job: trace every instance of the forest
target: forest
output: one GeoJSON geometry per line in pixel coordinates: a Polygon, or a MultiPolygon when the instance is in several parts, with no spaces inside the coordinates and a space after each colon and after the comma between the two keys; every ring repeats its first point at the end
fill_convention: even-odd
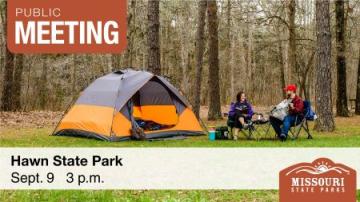
{"type": "Polygon", "coordinates": [[[115,70],[130,68],[149,71],[164,76],[182,92],[189,100],[195,113],[199,116],[200,106],[207,106],[209,110],[206,119],[211,120],[221,119],[222,115],[221,107],[227,105],[234,100],[237,92],[241,90],[246,92],[249,99],[254,106],[263,106],[268,107],[276,104],[284,98],[283,88],[288,84],[297,84],[299,96],[311,101],[319,118],[316,123],[315,128],[320,131],[333,131],[335,126],[334,116],[347,117],[360,112],[360,0],[354,0],[252,0],[209,0],[193,1],[171,0],[128,0],[127,35],[127,49],[121,54],[14,54],[9,51],[6,44],[7,32],[7,22],[6,15],[7,1],[1,0],[0,36],[0,111],[64,111],[78,96],[81,91],[97,78],[115,70]]]}
{"type": "MultiPolygon", "coordinates": [[[[0,147],[21,147],[40,148],[44,147],[61,148],[91,148],[95,151],[99,148],[203,148],[250,148],[276,148],[310,150],[318,147],[335,148],[355,148],[360,146],[360,0],[127,0],[127,48],[120,54],[13,54],[7,47],[7,0],[0,0],[0,147]],[[115,71],[129,68],[148,71],[166,78],[187,98],[195,115],[199,118],[204,130],[213,126],[218,127],[225,126],[227,119],[224,113],[228,112],[230,103],[234,102],[239,91],[244,91],[256,111],[267,113],[285,97],[284,87],[294,83],[297,87],[297,94],[310,102],[317,115],[317,119],[308,123],[313,140],[301,135],[296,140],[280,141],[272,129],[254,138],[239,137],[239,141],[211,141],[210,134],[182,139],[142,141],[98,141],[88,138],[73,138],[50,135],[54,133],[64,115],[79,97],[82,91],[98,78],[115,71]]],[[[30,190],[16,190],[0,191],[0,201],[46,201],[50,199],[54,201],[95,201],[187,201],[279,201],[279,194],[278,190],[210,190],[30,190]]],[[[240,156],[233,161],[246,165],[240,156]]],[[[265,158],[256,153],[252,155],[258,159],[265,158]]],[[[360,201],[360,190],[355,197],[360,201]]],[[[299,128],[302,135],[305,129],[299,128]]],[[[89,110],[95,116],[99,115],[89,110]]],[[[314,155],[319,155],[315,150],[314,155]]]]}

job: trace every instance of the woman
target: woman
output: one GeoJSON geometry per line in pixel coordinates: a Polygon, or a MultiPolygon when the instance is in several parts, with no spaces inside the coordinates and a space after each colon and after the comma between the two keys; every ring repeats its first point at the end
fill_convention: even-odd
{"type": "MultiPolygon", "coordinates": [[[[248,127],[247,121],[252,119],[253,114],[253,110],[251,104],[247,101],[245,92],[239,92],[236,97],[236,101],[235,103],[231,103],[228,118],[228,126],[233,129],[232,133],[234,141],[238,139],[238,133],[241,128],[247,129],[248,127]]],[[[229,135],[229,139],[232,139],[231,135],[230,137],[229,135]]]]}

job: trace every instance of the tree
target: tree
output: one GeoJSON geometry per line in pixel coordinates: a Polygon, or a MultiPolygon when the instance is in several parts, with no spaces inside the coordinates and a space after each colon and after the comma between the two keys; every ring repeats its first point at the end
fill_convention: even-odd
{"type": "Polygon", "coordinates": [[[134,37],[136,34],[136,28],[135,30],[136,19],[135,14],[136,16],[136,0],[130,0],[129,2],[129,6],[127,20],[127,46],[126,50],[124,54],[112,54],[111,60],[112,62],[112,67],[117,69],[121,67],[121,68],[125,67],[129,68],[133,68],[133,51],[134,53],[133,46],[134,37]]]}
{"type": "Polygon", "coordinates": [[[200,116],[200,104],[202,76],[203,62],[203,58],[205,47],[205,41],[204,36],[205,24],[206,12],[207,4],[206,0],[200,0],[198,3],[197,29],[196,34],[196,43],[195,47],[196,49],[195,53],[196,61],[196,65],[194,83],[194,96],[193,98],[194,102],[193,106],[193,110],[197,118],[201,117],[200,116]]]}
{"type": "MultiPolygon", "coordinates": [[[[76,75],[77,69],[77,68],[79,64],[78,56],[75,54],[73,54],[73,64],[71,66],[71,85],[72,99],[76,99],[76,98],[78,94],[76,86],[77,74],[76,75]]],[[[115,67],[114,65],[113,67],[115,67]]]]}
{"type": "Polygon", "coordinates": [[[160,26],[159,15],[159,6],[160,0],[152,0],[148,2],[148,70],[153,73],[159,75],[161,74],[160,55],[160,34],[159,30],[160,26]]]}
{"type": "MultiPolygon", "coordinates": [[[[20,91],[15,89],[21,86],[21,109],[32,110],[39,110],[44,107],[50,110],[65,109],[71,99],[78,96],[78,92],[100,76],[111,71],[111,68],[132,66],[138,70],[146,70],[153,62],[148,63],[149,59],[160,58],[161,74],[171,81],[191,102],[197,115],[202,105],[213,107],[214,102],[210,103],[210,98],[217,100],[220,95],[220,104],[229,103],[230,97],[234,99],[236,92],[244,90],[253,104],[267,106],[276,104],[282,95],[286,83],[297,83],[300,97],[310,99],[315,105],[316,71],[318,57],[315,26],[315,1],[284,0],[278,1],[235,1],[231,0],[213,1],[213,5],[217,5],[217,26],[218,44],[216,52],[210,46],[207,17],[207,5],[203,5],[203,22],[200,23],[198,17],[199,1],[168,1],[128,0],[128,49],[122,54],[89,54],[81,55],[63,54],[41,56],[37,55],[24,56],[24,65],[22,84],[17,86],[21,68],[17,68],[19,60],[17,54],[13,55],[13,65],[5,64],[6,46],[5,48],[4,24],[0,22],[0,106],[2,99],[9,100],[13,108],[20,108],[15,104],[16,96],[20,91]],[[160,22],[159,33],[154,36],[160,37],[157,43],[148,37],[152,32],[148,30],[155,23],[148,23],[148,11],[152,18],[157,14],[160,22]],[[160,56],[154,57],[155,50],[150,50],[150,44],[157,44],[155,49],[160,51],[160,56]],[[161,8],[156,12],[147,10],[155,3],[161,8]],[[219,70],[214,69],[214,64],[219,60],[219,70]],[[294,52],[296,57],[296,68],[292,57],[294,52]],[[11,86],[11,91],[4,90],[4,86],[11,86]],[[290,41],[297,46],[290,49],[290,41]],[[220,94],[216,94],[216,87],[220,87],[220,94]],[[46,87],[41,80],[47,81],[46,87]],[[8,95],[10,91],[11,98],[2,94],[8,95]],[[45,90],[46,94],[39,91],[45,90]]],[[[360,32],[358,20],[360,15],[359,5],[352,1],[345,0],[344,38],[346,42],[347,94],[348,98],[356,92],[357,78],[357,63],[359,43],[354,43],[360,32]]],[[[322,81],[327,82],[326,87],[331,86],[333,95],[332,103],[336,106],[337,86],[336,67],[334,63],[331,69],[333,78],[331,83],[320,77],[322,81]]],[[[330,31],[335,31],[335,9],[334,16],[330,31]]],[[[0,12],[2,21],[6,22],[4,12],[0,12]]],[[[332,62],[336,61],[335,51],[332,56],[332,62]]],[[[336,45],[332,45],[332,51],[336,49],[336,45]]],[[[4,8],[4,1],[0,1],[2,6],[4,8]]],[[[335,2],[330,5],[335,7],[335,2]]],[[[333,38],[335,44],[335,32],[333,38]]],[[[11,55],[6,56],[11,59],[11,55]]]]}
{"type": "Polygon", "coordinates": [[[346,72],[346,67],[345,44],[345,27],[344,4],[344,0],[335,0],[336,12],[336,44],[337,56],[336,60],[337,64],[337,100],[336,105],[337,115],[346,117],[349,116],[349,112],[347,102],[347,95],[346,72]]]}
{"type": "Polygon", "coordinates": [[[219,78],[219,60],[218,37],[218,27],[217,8],[217,4],[216,0],[208,0],[207,4],[208,14],[208,22],[209,44],[209,75],[208,79],[209,93],[209,103],[208,120],[216,120],[222,118],[221,113],[220,97],[219,78]]]}
{"type": "Polygon", "coordinates": [[[45,55],[44,54],[41,58],[42,62],[42,70],[41,75],[39,79],[39,86],[38,84],[39,92],[38,99],[39,97],[39,106],[42,110],[46,109],[48,94],[48,78],[47,80],[48,74],[48,66],[49,62],[48,61],[48,57],[45,55]]]}
{"type": "MultiPolygon", "coordinates": [[[[281,39],[281,31],[280,26],[279,24],[276,28],[278,34],[277,38],[278,42],[278,61],[280,65],[280,77],[281,89],[283,89],[286,87],[286,82],[285,69],[286,67],[283,54],[283,47],[282,43],[283,43],[281,39]]],[[[286,92],[283,90],[282,90],[283,94],[282,94],[285,99],[286,96],[286,92]]]]}
{"type": "Polygon", "coordinates": [[[316,100],[315,104],[318,117],[315,124],[315,129],[318,131],[333,131],[335,127],[332,108],[332,101],[331,84],[332,80],[331,73],[331,34],[330,25],[329,0],[316,0],[316,20],[317,50],[316,55],[317,59],[316,72],[316,83],[315,92],[316,100]]]}
{"type": "Polygon", "coordinates": [[[293,79],[294,78],[295,78],[292,72],[293,70],[297,71],[296,62],[296,27],[295,23],[296,9],[296,1],[294,0],[289,0],[288,3],[287,8],[289,21],[288,25],[289,39],[288,58],[288,62],[289,68],[288,66],[289,76],[289,82],[291,83],[293,79]]]}
{"type": "Polygon", "coordinates": [[[24,62],[24,55],[22,54],[16,54],[15,59],[15,66],[13,83],[12,92],[12,110],[20,110],[21,108],[21,91],[22,81],[22,77],[24,62]]]}
{"type": "Polygon", "coordinates": [[[4,41],[5,51],[4,64],[5,62],[5,70],[3,82],[3,86],[2,97],[1,102],[2,100],[1,106],[1,110],[6,111],[11,111],[12,109],[12,89],[13,83],[14,63],[14,56],[9,50],[7,47],[7,40],[6,42],[7,34],[7,29],[6,31],[7,25],[7,18],[6,20],[7,12],[7,1],[2,1],[4,2],[0,2],[1,18],[1,19],[3,26],[4,41]]]}
{"type": "Polygon", "coordinates": [[[231,0],[228,0],[227,4],[226,23],[227,30],[226,31],[226,56],[228,56],[224,59],[228,60],[226,62],[226,67],[224,77],[226,82],[225,83],[225,88],[226,90],[224,92],[226,96],[225,97],[224,95],[226,103],[230,98],[230,100],[234,98],[230,96],[234,93],[232,92],[231,91],[231,79],[227,79],[230,78],[231,68],[231,63],[232,57],[231,59],[232,43],[232,30],[231,23],[232,19],[231,14],[232,4],[231,0]]]}
{"type": "Polygon", "coordinates": [[[231,18],[232,18],[231,14],[232,4],[233,3],[231,0],[227,0],[226,7],[226,17],[225,28],[224,32],[225,36],[223,40],[224,48],[224,53],[225,53],[223,62],[222,67],[220,73],[220,79],[222,80],[221,85],[220,92],[222,96],[221,97],[221,102],[222,104],[226,103],[230,100],[233,99],[231,89],[231,79],[231,59],[232,61],[231,54],[232,39],[231,36],[231,18]]]}
{"type": "Polygon", "coordinates": [[[360,115],[360,47],[359,49],[359,53],[358,60],[359,58],[358,65],[357,79],[356,92],[356,99],[355,114],[360,115]]]}

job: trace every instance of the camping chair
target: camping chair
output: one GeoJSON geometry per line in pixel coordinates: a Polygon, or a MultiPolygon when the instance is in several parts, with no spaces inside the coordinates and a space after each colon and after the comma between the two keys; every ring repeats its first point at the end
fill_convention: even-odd
{"type": "Polygon", "coordinates": [[[290,128],[289,133],[289,134],[293,140],[297,139],[299,136],[302,129],[305,131],[308,136],[307,135],[307,139],[313,139],[313,138],[310,132],[308,124],[308,121],[313,121],[315,117],[312,110],[311,109],[311,105],[310,101],[305,100],[304,103],[304,116],[302,117],[299,116],[301,115],[297,115],[294,126],[290,128]],[[297,121],[302,118],[303,119],[299,122],[297,121]]]}

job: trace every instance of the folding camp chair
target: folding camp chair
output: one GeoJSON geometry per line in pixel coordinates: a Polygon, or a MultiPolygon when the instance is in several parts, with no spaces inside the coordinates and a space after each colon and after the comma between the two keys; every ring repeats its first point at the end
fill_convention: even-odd
{"type": "Polygon", "coordinates": [[[304,116],[302,117],[300,117],[300,115],[297,116],[295,121],[294,126],[291,127],[289,131],[289,134],[291,138],[293,140],[298,138],[302,129],[303,129],[308,136],[307,135],[307,139],[313,139],[313,138],[310,132],[308,124],[308,121],[313,121],[315,116],[311,115],[312,111],[311,109],[311,105],[310,101],[305,100],[304,103],[304,116]],[[300,118],[302,120],[299,122],[300,118]]]}

